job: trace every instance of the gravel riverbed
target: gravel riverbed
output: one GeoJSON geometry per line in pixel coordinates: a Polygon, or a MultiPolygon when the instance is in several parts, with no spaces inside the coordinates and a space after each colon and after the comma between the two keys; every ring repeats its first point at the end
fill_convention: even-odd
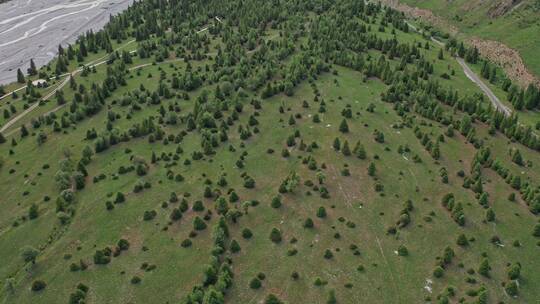
{"type": "Polygon", "coordinates": [[[131,4],[134,0],[71,0],[12,0],[6,3],[0,4],[0,84],[6,84],[16,80],[16,71],[19,67],[26,75],[26,70],[29,66],[29,62],[32,57],[38,67],[45,65],[56,55],[59,44],[66,45],[74,42],[79,35],[91,29],[99,30],[107,23],[111,15],[115,15],[124,10],[131,4]]]}

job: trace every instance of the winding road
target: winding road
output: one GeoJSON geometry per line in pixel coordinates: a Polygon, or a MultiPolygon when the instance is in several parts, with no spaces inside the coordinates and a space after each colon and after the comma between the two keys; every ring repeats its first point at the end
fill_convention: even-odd
{"type": "Polygon", "coordinates": [[[460,64],[464,72],[469,79],[478,85],[479,88],[487,95],[489,99],[496,109],[502,112],[507,116],[511,116],[511,110],[501,102],[498,98],[486,84],[479,78],[477,74],[473,72],[463,59],[459,57],[456,57],[457,62],[460,64]]]}
{"type": "MultiPolygon", "coordinates": [[[[500,111],[506,116],[510,116],[512,112],[508,107],[504,105],[488,86],[480,79],[476,73],[471,70],[471,69],[463,59],[459,57],[455,57],[456,60],[462,68],[466,76],[480,88],[488,98],[496,110],[500,111]]],[[[408,21],[406,21],[407,25],[415,31],[423,35],[423,31],[419,29],[408,21]]],[[[445,43],[437,39],[431,35],[431,40],[444,48],[445,43]]]]}

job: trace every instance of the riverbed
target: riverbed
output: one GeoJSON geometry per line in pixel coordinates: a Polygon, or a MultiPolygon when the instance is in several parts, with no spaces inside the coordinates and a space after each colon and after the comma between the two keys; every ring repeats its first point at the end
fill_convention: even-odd
{"type": "Polygon", "coordinates": [[[19,67],[25,74],[32,58],[38,67],[46,65],[57,53],[59,43],[64,46],[75,41],[79,35],[91,29],[95,31],[100,29],[109,21],[110,15],[115,15],[126,9],[134,0],[71,0],[12,0],[6,3],[0,4],[0,84],[6,84],[16,80],[16,72],[19,67]]]}

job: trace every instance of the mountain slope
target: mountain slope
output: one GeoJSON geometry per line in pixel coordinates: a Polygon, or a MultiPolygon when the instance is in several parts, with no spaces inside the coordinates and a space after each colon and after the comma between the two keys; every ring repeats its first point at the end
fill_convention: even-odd
{"type": "MultiPolygon", "coordinates": [[[[87,33],[42,71],[48,79],[45,85],[27,87],[0,100],[2,135],[0,139],[0,259],[1,296],[4,303],[162,303],[388,303],[504,301],[530,303],[540,298],[538,265],[540,194],[540,140],[527,122],[496,110],[451,54],[460,54],[475,72],[483,62],[472,49],[449,44],[447,48],[412,30],[400,12],[352,0],[328,1],[143,1],[137,2],[98,33],[87,33]]],[[[12,83],[6,91],[24,86],[12,83]]]]}

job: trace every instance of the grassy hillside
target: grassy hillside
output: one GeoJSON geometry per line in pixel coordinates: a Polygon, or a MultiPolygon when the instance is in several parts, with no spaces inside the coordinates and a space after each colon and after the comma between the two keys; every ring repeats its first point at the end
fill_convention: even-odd
{"type": "MultiPolygon", "coordinates": [[[[51,64],[26,79],[47,78],[47,86],[31,86],[1,100],[0,137],[0,255],[1,303],[394,303],[486,303],[532,303],[539,299],[540,201],[540,140],[526,121],[496,112],[477,86],[469,80],[446,49],[410,30],[400,13],[357,1],[322,2],[212,1],[203,2],[143,0],[115,19],[100,34],[88,33],[51,64]]],[[[5,87],[6,92],[21,87],[22,83],[5,87]]]]}
{"type": "Polygon", "coordinates": [[[540,76],[540,60],[537,55],[540,45],[540,2],[536,0],[510,1],[467,1],[463,0],[451,1],[427,0],[404,0],[400,2],[413,6],[430,10],[437,15],[442,17],[451,24],[457,27],[462,34],[466,37],[474,36],[486,39],[499,41],[514,49],[518,50],[526,65],[536,76],[540,76]]]}

